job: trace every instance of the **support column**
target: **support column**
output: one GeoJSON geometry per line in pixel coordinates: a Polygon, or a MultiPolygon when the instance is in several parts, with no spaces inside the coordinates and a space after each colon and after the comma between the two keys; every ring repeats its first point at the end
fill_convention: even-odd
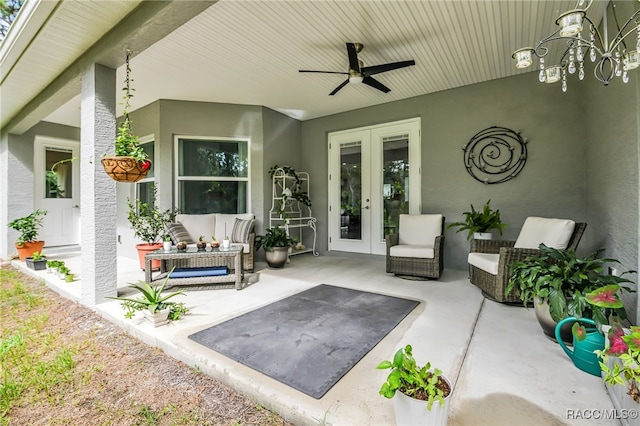
{"type": "Polygon", "coordinates": [[[117,290],[116,182],[109,178],[103,170],[100,159],[103,154],[112,150],[116,128],[115,112],[116,70],[97,64],[91,64],[86,70],[82,78],[81,105],[81,246],[82,260],[81,283],[81,303],[87,306],[92,306],[106,301],[108,296],[117,296],[117,290]]]}

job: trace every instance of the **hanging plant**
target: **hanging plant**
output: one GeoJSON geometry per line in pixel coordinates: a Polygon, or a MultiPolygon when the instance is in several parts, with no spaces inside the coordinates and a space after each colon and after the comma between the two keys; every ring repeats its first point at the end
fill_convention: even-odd
{"type": "Polygon", "coordinates": [[[124,120],[117,129],[115,141],[115,156],[106,156],[102,157],[102,163],[106,173],[114,180],[124,182],[136,182],[146,177],[151,165],[150,161],[147,154],[139,144],[138,137],[132,132],[132,124],[128,113],[130,106],[130,101],[133,96],[132,92],[131,83],[133,80],[130,76],[131,70],[129,61],[131,52],[127,49],[126,60],[126,66],[125,70],[126,74],[123,101],[124,106],[123,113],[124,120]]]}

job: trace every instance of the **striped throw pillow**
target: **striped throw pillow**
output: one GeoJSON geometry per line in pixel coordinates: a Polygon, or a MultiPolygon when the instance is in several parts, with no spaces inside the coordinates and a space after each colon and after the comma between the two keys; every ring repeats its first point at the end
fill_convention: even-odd
{"type": "Polygon", "coordinates": [[[171,223],[167,225],[167,230],[171,238],[174,245],[181,241],[183,241],[189,244],[194,242],[192,238],[184,226],[180,223],[171,223]]]}
{"type": "Polygon", "coordinates": [[[248,243],[248,237],[253,229],[254,224],[254,220],[245,220],[236,218],[231,236],[231,242],[238,243],[248,243]]]}

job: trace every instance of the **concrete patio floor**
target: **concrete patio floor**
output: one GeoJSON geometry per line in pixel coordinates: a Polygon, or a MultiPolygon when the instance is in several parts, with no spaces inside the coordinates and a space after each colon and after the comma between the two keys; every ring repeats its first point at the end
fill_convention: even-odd
{"type": "MultiPolygon", "coordinates": [[[[94,307],[98,313],[148,344],[161,348],[169,355],[214,377],[297,425],[395,425],[392,401],[377,394],[388,372],[374,369],[381,360],[390,359],[398,348],[411,343],[418,364],[430,363],[445,373],[454,385],[449,415],[449,425],[618,425],[621,421],[611,418],[613,407],[601,379],[578,370],[557,343],[544,336],[535,318],[534,312],[519,306],[507,306],[484,299],[478,289],[469,282],[466,271],[445,270],[441,279],[436,281],[409,281],[386,274],[384,257],[376,256],[313,256],[305,254],[296,256],[282,270],[271,270],[258,261],[255,273],[246,277],[244,289],[192,290],[180,299],[190,308],[190,314],[183,319],[155,329],[139,317],[126,320],[118,301],[110,301],[94,307]],[[424,301],[405,320],[374,348],[321,399],[314,399],[188,339],[189,334],[322,283],[424,301]]],[[[80,281],[66,283],[45,272],[28,270],[23,262],[13,261],[13,265],[46,281],[49,287],[72,300],[80,299],[80,281]]],[[[145,279],[136,261],[122,258],[118,260],[118,288],[124,291],[129,283],[145,279]]],[[[73,272],[81,271],[80,252],[73,251],[48,254],[50,258],[63,259],[73,272]]]]}

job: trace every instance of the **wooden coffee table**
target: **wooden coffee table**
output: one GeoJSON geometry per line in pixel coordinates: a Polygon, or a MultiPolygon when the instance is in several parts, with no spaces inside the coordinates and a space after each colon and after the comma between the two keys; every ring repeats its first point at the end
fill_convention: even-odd
{"type": "Polygon", "coordinates": [[[232,245],[227,249],[218,248],[214,249],[208,248],[204,251],[198,251],[195,247],[189,248],[185,251],[179,251],[174,247],[169,252],[161,248],[145,255],[145,279],[147,283],[154,284],[165,279],[168,273],[173,267],[188,268],[198,268],[220,266],[227,266],[230,274],[214,276],[194,276],[186,278],[169,278],[166,286],[184,285],[211,284],[229,282],[234,282],[236,290],[242,290],[242,263],[243,245],[232,245]],[[151,265],[153,260],[160,260],[160,272],[154,277],[151,265]]]}

